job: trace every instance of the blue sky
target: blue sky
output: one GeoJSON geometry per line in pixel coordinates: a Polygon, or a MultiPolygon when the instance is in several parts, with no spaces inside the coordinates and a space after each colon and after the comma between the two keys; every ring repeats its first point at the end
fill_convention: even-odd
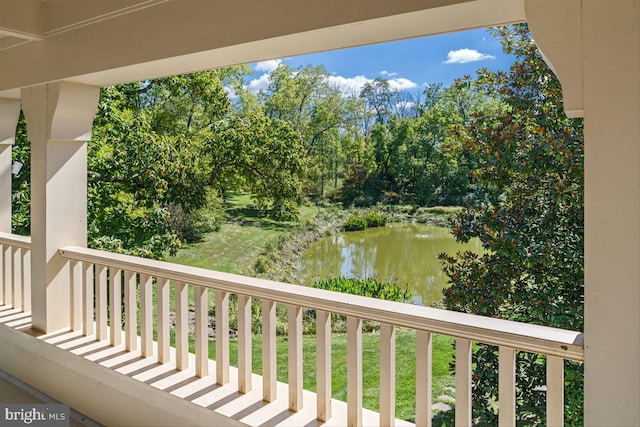
{"type": "Polygon", "coordinates": [[[360,89],[366,82],[378,77],[383,77],[390,81],[391,86],[401,90],[420,91],[426,84],[441,83],[448,87],[455,78],[470,74],[483,67],[493,70],[507,70],[514,59],[503,53],[499,41],[485,29],[461,32],[380,44],[268,61],[252,64],[254,74],[247,86],[255,92],[268,86],[268,75],[281,61],[294,68],[311,64],[315,66],[324,65],[334,83],[342,87],[360,89]]]}

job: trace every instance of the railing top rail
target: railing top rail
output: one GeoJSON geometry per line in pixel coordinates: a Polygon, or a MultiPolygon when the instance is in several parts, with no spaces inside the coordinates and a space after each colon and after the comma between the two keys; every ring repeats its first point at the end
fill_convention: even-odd
{"type": "Polygon", "coordinates": [[[5,244],[26,249],[31,249],[31,238],[29,237],[19,235],[10,233],[0,232],[0,244],[5,244]]]}
{"type": "Polygon", "coordinates": [[[468,339],[478,342],[515,348],[522,350],[580,361],[584,360],[583,333],[468,314],[347,294],[221,272],[160,261],[78,247],[71,246],[59,249],[60,256],[69,259],[114,267],[129,271],[262,299],[366,319],[408,328],[468,339]]]}

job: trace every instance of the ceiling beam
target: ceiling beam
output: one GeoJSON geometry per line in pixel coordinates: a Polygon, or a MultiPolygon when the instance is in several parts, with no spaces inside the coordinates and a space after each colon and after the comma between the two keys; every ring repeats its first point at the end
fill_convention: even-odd
{"type": "Polygon", "coordinates": [[[0,35],[5,36],[14,37],[26,40],[41,40],[43,36],[45,19],[44,14],[44,3],[40,0],[0,0],[0,35]]]}
{"type": "MultiPolygon", "coordinates": [[[[47,22],[45,30],[45,36],[52,36],[64,32],[91,25],[101,21],[114,18],[166,2],[171,0],[110,0],[106,1],[102,0],[47,0],[45,3],[47,22]]],[[[188,1],[184,1],[185,6],[188,7],[188,1]]]]}
{"type": "Polygon", "coordinates": [[[377,0],[311,0],[245,1],[173,0],[64,32],[47,38],[45,50],[33,42],[0,52],[0,91],[57,80],[68,80],[100,86],[159,77],[268,59],[481,27],[524,21],[524,0],[407,0],[399,1],[377,0]]]}

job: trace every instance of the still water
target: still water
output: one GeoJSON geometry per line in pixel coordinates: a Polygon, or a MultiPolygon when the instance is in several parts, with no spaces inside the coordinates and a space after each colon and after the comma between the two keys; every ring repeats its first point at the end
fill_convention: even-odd
{"type": "Polygon", "coordinates": [[[458,251],[471,250],[481,254],[482,250],[480,241],[475,239],[465,244],[457,244],[448,228],[422,224],[390,224],[385,227],[372,228],[361,231],[340,233],[317,241],[305,252],[298,263],[297,278],[300,284],[309,285],[316,279],[342,276],[347,277],[376,277],[381,280],[395,277],[408,284],[416,303],[427,305],[440,300],[442,296],[442,289],[447,286],[447,276],[442,272],[437,253],[444,252],[454,255],[458,251]]]}

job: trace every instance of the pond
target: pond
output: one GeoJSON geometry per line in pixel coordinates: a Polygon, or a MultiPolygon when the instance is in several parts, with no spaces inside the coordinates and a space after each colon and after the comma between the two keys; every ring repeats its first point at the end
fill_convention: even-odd
{"type": "Polygon", "coordinates": [[[316,279],[341,276],[362,278],[369,277],[376,277],[381,280],[395,277],[408,284],[415,303],[427,305],[441,300],[443,288],[447,287],[447,277],[442,271],[437,253],[444,252],[454,255],[457,251],[471,250],[478,253],[483,252],[480,241],[476,238],[465,244],[457,243],[448,228],[422,224],[390,224],[385,227],[371,228],[362,231],[346,232],[324,238],[314,243],[303,255],[298,263],[297,279],[300,284],[309,285],[316,279]]]}

